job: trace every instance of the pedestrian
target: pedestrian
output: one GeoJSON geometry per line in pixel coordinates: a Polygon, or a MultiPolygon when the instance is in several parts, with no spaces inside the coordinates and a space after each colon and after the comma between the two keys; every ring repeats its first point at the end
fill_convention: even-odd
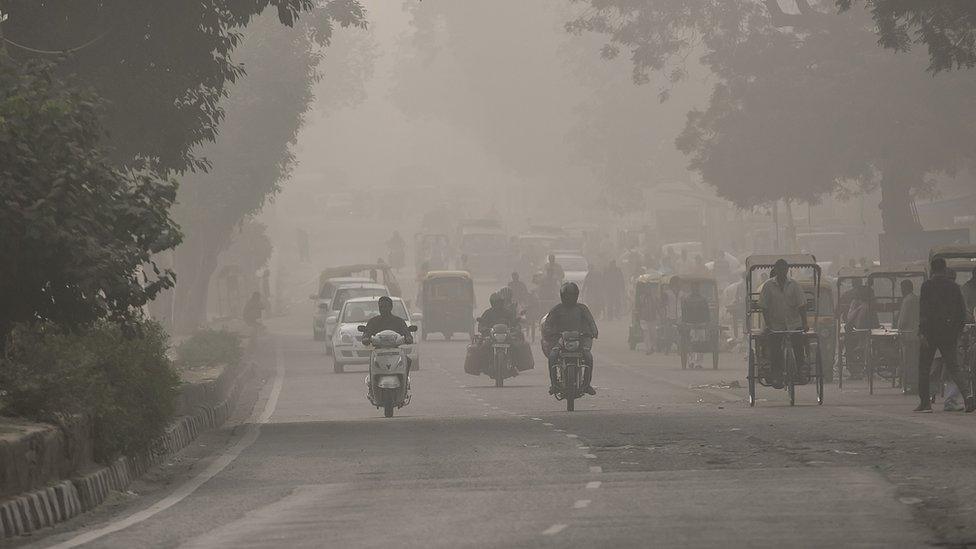
{"type": "MultiPolygon", "coordinates": [[[[686,333],[687,341],[695,348],[707,337],[707,325],[710,319],[710,312],[707,300],[701,293],[698,283],[691,283],[689,292],[681,302],[681,317],[686,333]]],[[[688,356],[688,365],[689,369],[701,368],[703,360],[701,351],[691,351],[688,356]]]]}
{"type": "Polygon", "coordinates": [[[906,386],[917,378],[919,351],[918,325],[919,321],[919,298],[914,292],[914,285],[912,281],[905,279],[901,283],[902,300],[897,320],[896,327],[898,331],[902,354],[902,377],[906,385],[902,390],[906,393],[911,393],[916,388],[906,386]]]}
{"type": "Polygon", "coordinates": [[[262,316],[262,312],[264,308],[262,301],[260,292],[255,291],[245,305],[242,312],[242,317],[246,325],[252,328],[258,327],[262,316]]]}
{"type": "MultiPolygon", "coordinates": [[[[920,349],[918,369],[919,373],[918,388],[920,403],[914,412],[927,413],[932,412],[930,392],[930,371],[936,351],[941,354],[944,372],[946,376],[953,380],[963,394],[968,394],[964,377],[960,371],[957,359],[957,346],[959,337],[965,324],[966,316],[964,300],[960,287],[950,278],[945,259],[937,257],[930,262],[931,278],[922,284],[919,301],[919,339],[920,349]]],[[[967,413],[975,409],[973,397],[966,397],[965,402],[965,409],[967,413]]]]}
{"type": "Polygon", "coordinates": [[[605,310],[606,300],[606,290],[604,273],[594,264],[588,271],[583,283],[583,287],[584,299],[594,317],[598,319],[605,310]]]}
{"type": "Polygon", "coordinates": [[[616,320],[620,310],[623,305],[624,296],[626,289],[626,283],[623,273],[614,260],[610,260],[604,275],[604,290],[606,313],[607,320],[616,320]]]}

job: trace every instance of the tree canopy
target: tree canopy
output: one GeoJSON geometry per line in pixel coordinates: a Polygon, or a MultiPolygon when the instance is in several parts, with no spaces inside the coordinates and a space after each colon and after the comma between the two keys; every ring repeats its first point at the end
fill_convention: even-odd
{"type": "Polygon", "coordinates": [[[93,93],[54,76],[54,66],[40,62],[15,63],[0,51],[0,196],[0,302],[0,339],[6,336],[15,323],[48,320],[64,328],[78,328],[103,317],[123,323],[138,319],[140,308],[175,281],[172,272],[155,269],[153,255],[178,244],[182,235],[167,213],[176,197],[176,184],[135,168],[120,168],[110,160],[102,139],[99,111],[104,107],[93,93]]]}
{"type": "MultiPolygon", "coordinates": [[[[929,70],[936,73],[947,70],[973,68],[976,64],[976,4],[970,0],[864,0],[865,7],[870,11],[877,26],[880,46],[902,52],[908,51],[915,45],[926,45],[930,59],[929,70]]],[[[844,10],[850,9],[858,0],[837,0],[837,5],[844,10]]]]}
{"type": "Polygon", "coordinates": [[[629,50],[635,82],[643,83],[650,71],[667,71],[679,80],[684,57],[695,53],[718,78],[707,109],[692,111],[677,144],[690,158],[690,166],[725,197],[745,207],[783,199],[817,202],[823,194],[834,192],[845,181],[854,181],[867,189],[882,186],[882,216],[886,231],[899,232],[918,229],[911,208],[912,192],[926,186],[925,173],[954,170],[973,154],[964,145],[972,140],[973,126],[968,118],[975,82],[964,74],[937,80],[925,75],[918,55],[896,55],[878,48],[870,20],[856,9],[839,15],[799,0],[796,12],[785,12],[776,0],[760,3],[717,0],[664,0],[652,3],[629,0],[601,0],[568,27],[572,32],[593,31],[609,35],[603,54],[611,57],[629,50]]]}

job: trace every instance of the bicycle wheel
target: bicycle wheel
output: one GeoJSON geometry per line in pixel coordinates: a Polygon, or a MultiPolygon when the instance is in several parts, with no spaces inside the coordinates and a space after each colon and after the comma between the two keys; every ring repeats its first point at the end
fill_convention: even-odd
{"type": "Polygon", "coordinates": [[[748,367],[748,373],[749,403],[750,407],[754,407],[756,402],[756,374],[755,353],[750,344],[748,367]]]}
{"type": "Polygon", "coordinates": [[[824,390],[825,378],[821,350],[818,342],[815,355],[816,364],[815,364],[817,379],[817,393],[818,405],[822,405],[824,401],[824,390]]]}
{"type": "Polygon", "coordinates": [[[791,407],[795,405],[795,385],[797,368],[795,356],[791,342],[784,339],[784,366],[785,382],[788,393],[791,407]]]}

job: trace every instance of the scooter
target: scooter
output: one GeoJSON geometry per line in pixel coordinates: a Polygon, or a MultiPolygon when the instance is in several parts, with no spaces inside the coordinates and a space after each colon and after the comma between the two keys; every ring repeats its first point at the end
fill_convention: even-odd
{"type": "MultiPolygon", "coordinates": [[[[363,344],[372,348],[368,373],[365,381],[367,388],[366,398],[375,406],[383,409],[385,418],[392,417],[395,409],[408,405],[410,401],[409,363],[406,351],[403,347],[406,338],[393,331],[385,330],[369,338],[364,338],[363,344]]],[[[409,331],[417,332],[417,326],[410,326],[409,331]]],[[[365,332],[365,326],[361,325],[357,328],[361,332],[365,332]]]]}

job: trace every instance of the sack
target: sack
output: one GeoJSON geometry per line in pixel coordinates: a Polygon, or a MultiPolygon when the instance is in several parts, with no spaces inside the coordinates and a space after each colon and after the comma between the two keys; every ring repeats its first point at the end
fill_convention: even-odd
{"type": "Polygon", "coordinates": [[[524,341],[512,344],[511,348],[513,361],[516,368],[520,371],[526,371],[534,368],[534,359],[531,347],[528,342],[524,341]]]}
{"type": "Polygon", "coordinates": [[[468,345],[464,364],[464,370],[466,374],[477,376],[481,374],[484,369],[488,364],[490,360],[490,347],[486,345],[476,344],[473,343],[468,345]]]}

